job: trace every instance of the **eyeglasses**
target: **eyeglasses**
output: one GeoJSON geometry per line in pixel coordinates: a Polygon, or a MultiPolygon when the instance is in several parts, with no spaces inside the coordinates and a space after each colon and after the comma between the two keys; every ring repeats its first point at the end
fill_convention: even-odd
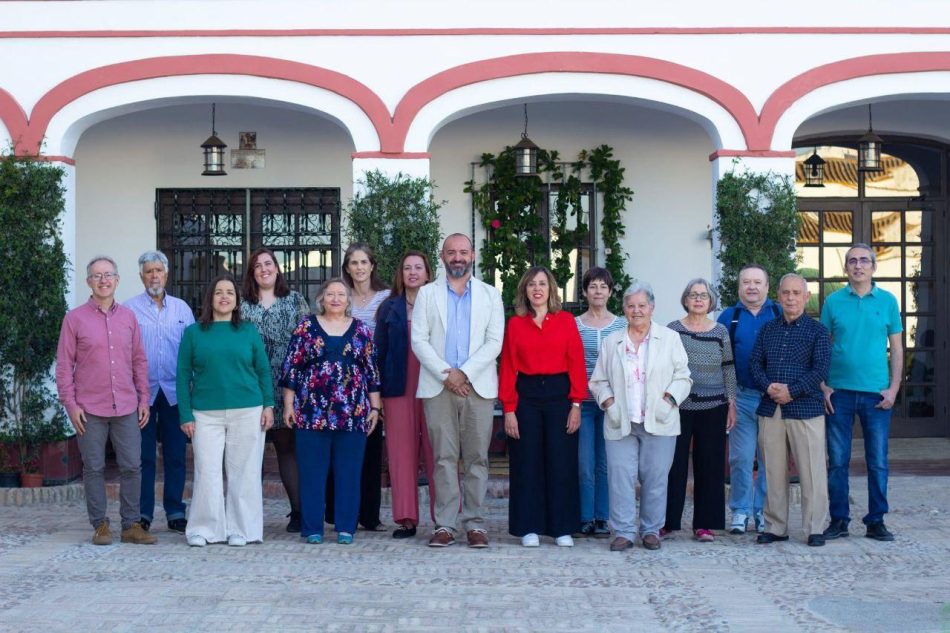
{"type": "Polygon", "coordinates": [[[119,275],[116,273],[106,272],[108,273],[98,273],[89,275],[87,278],[88,279],[98,282],[103,280],[108,281],[118,278],[119,275]]]}
{"type": "Polygon", "coordinates": [[[692,292],[687,295],[687,299],[694,300],[709,300],[711,295],[705,292],[699,293],[692,292]]]}
{"type": "Polygon", "coordinates": [[[866,266],[872,264],[872,260],[867,257],[862,257],[858,258],[849,258],[846,263],[850,266],[854,266],[860,264],[866,266]]]}

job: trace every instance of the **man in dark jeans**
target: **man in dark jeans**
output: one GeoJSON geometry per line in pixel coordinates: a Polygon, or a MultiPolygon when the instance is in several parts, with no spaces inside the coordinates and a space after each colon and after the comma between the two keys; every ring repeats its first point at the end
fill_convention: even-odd
{"type": "Polygon", "coordinates": [[[847,251],[845,263],[849,284],[826,298],[820,319],[831,332],[833,347],[828,379],[823,388],[827,415],[828,475],[831,523],[823,534],[829,539],[849,536],[849,468],[852,446],[852,431],[855,414],[862,425],[868,477],[868,512],[864,519],[867,537],[881,541],[894,541],[894,536],[884,525],[884,516],[888,511],[887,493],[888,471],[888,439],[891,415],[900,385],[903,362],[902,327],[898,303],[894,296],[874,283],[873,276],[877,266],[875,253],[867,244],[856,244],[847,251]]]}
{"type": "Polygon", "coordinates": [[[160,251],[147,251],[138,260],[140,275],[145,291],[124,304],[133,311],[139,324],[149,369],[150,411],[148,422],[141,432],[141,525],[146,531],[150,528],[154,514],[157,438],[160,427],[164,473],[163,504],[169,530],[184,533],[187,525],[183,497],[186,474],[185,458],[187,438],[181,430],[177,404],[176,375],[178,351],[183,331],[195,321],[191,309],[183,300],[171,296],[165,291],[168,269],[168,259],[160,251]]]}

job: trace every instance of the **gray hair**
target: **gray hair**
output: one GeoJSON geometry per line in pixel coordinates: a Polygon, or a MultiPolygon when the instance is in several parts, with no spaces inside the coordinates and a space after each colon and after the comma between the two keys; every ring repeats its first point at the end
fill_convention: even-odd
{"type": "Polygon", "coordinates": [[[787,279],[797,279],[801,281],[806,291],[808,290],[807,282],[803,276],[797,273],[793,272],[789,272],[782,276],[779,282],[779,289],[782,285],[787,279]]]}
{"type": "Polygon", "coordinates": [[[694,278],[688,282],[681,296],[681,306],[688,311],[686,302],[691,290],[694,285],[703,285],[710,297],[710,304],[707,313],[714,311],[718,308],[718,295],[707,280],[703,278],[694,278]]]}
{"type": "Polygon", "coordinates": [[[96,263],[100,261],[105,261],[109,262],[112,266],[115,274],[118,275],[118,269],[117,265],[115,261],[112,257],[105,255],[95,255],[89,262],[86,267],[86,278],[90,277],[92,273],[91,270],[96,263]]]}
{"type": "Polygon", "coordinates": [[[644,293],[646,296],[651,306],[655,306],[655,297],[653,289],[649,283],[638,280],[634,280],[631,284],[625,291],[622,298],[622,303],[625,304],[627,297],[640,293],[644,293]]]}
{"type": "Polygon", "coordinates": [[[345,289],[347,297],[347,305],[345,311],[346,316],[352,316],[352,307],[353,303],[352,296],[352,290],[345,282],[342,277],[332,277],[323,282],[316,292],[314,300],[314,313],[317,315],[325,315],[325,310],[322,301],[325,294],[329,286],[334,283],[342,284],[345,289]]]}
{"type": "Polygon", "coordinates": [[[166,272],[169,270],[169,263],[167,258],[164,253],[154,250],[150,250],[142,254],[138,259],[138,263],[140,274],[141,274],[145,264],[158,262],[162,264],[166,272]]]}
{"type": "Polygon", "coordinates": [[[877,256],[875,252],[872,247],[865,243],[854,243],[848,250],[846,253],[846,261],[848,255],[852,250],[859,249],[867,250],[870,254],[870,257],[873,265],[876,266],[877,262],[877,256]]]}

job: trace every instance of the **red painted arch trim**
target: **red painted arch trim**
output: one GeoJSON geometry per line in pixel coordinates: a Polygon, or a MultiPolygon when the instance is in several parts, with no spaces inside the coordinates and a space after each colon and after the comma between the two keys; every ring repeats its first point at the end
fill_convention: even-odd
{"type": "MultiPolygon", "coordinates": [[[[16,157],[19,159],[29,159],[41,162],[58,162],[73,166],[77,163],[73,158],[67,156],[53,155],[35,155],[31,156],[27,155],[21,155],[16,157]]],[[[8,157],[0,156],[0,161],[5,159],[8,157]]]]}
{"type": "Polygon", "coordinates": [[[853,58],[827,64],[807,71],[789,80],[773,92],[764,105],[760,116],[758,129],[751,148],[770,147],[778,121],[794,102],[817,89],[835,83],[867,76],[918,72],[950,71],[950,52],[912,52],[874,55],[853,58]]]}
{"type": "Polygon", "coordinates": [[[722,149],[714,152],[709,155],[709,161],[711,162],[719,158],[736,157],[755,157],[778,158],[793,158],[797,155],[795,151],[754,150],[736,150],[722,149]]]}
{"type": "Polygon", "coordinates": [[[709,74],[672,62],[641,56],[601,53],[573,52],[551,52],[522,54],[478,61],[454,67],[430,77],[411,88],[399,103],[395,111],[392,128],[382,143],[382,151],[402,152],[409,128],[416,116],[423,107],[437,98],[457,88],[494,79],[549,72],[593,73],[635,76],[663,81],[695,91],[715,101],[735,118],[747,142],[754,133],[759,118],[747,97],[733,86],[709,74]]]}
{"type": "Polygon", "coordinates": [[[226,54],[208,54],[152,58],[120,63],[93,69],[74,76],[57,85],[41,97],[33,109],[27,128],[18,145],[18,153],[36,152],[45,135],[49,123],[55,114],[72,101],[101,88],[136,81],[164,77],[205,74],[223,74],[253,76],[291,81],[326,89],[352,101],[365,112],[379,134],[390,125],[389,111],[378,95],[363,84],[341,73],[323,68],[292,61],[257,56],[226,54]]]}
{"type": "Polygon", "coordinates": [[[214,37],[408,37],[431,36],[524,36],[603,35],[735,35],[739,34],[792,35],[885,35],[900,34],[923,35],[950,35],[950,27],[827,27],[817,26],[787,27],[565,27],[506,28],[492,27],[447,28],[357,29],[161,29],[0,31],[0,39],[100,38],[214,37]]]}
{"type": "Polygon", "coordinates": [[[353,152],[350,157],[354,159],[365,158],[400,159],[431,159],[431,153],[427,152],[409,152],[391,153],[383,152],[364,151],[360,152],[353,152]]]}
{"type": "Polygon", "coordinates": [[[18,139],[22,137],[26,130],[28,124],[27,119],[27,115],[17,100],[6,91],[0,88],[0,121],[2,121],[15,145],[18,139]]]}

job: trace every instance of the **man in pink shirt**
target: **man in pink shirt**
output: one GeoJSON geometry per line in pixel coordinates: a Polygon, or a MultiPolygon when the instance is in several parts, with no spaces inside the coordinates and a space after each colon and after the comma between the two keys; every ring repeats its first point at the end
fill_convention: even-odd
{"type": "Polygon", "coordinates": [[[88,516],[95,530],[93,544],[110,545],[113,540],[109,525],[104,474],[106,441],[110,438],[115,449],[120,472],[120,512],[122,523],[121,542],[152,545],[158,539],[143,529],[139,522],[141,429],[148,421],[150,393],[147,362],[136,317],[132,311],[116,302],[114,296],[119,280],[116,263],[108,256],[96,256],[86,267],[86,281],[92,291],[89,301],[67,313],[63,322],[57,351],[56,380],[60,400],[77,432],[83,463],[83,477],[88,516]]]}

